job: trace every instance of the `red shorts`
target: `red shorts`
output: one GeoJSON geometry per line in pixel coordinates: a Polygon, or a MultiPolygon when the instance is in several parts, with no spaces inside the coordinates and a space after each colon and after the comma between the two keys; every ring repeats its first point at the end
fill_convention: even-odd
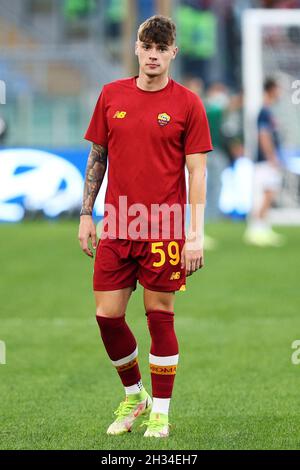
{"type": "Polygon", "coordinates": [[[150,290],[170,292],[180,290],[185,290],[185,268],[181,270],[181,253],[185,240],[151,242],[153,241],[134,241],[122,239],[107,239],[99,240],[96,252],[93,281],[94,291],[116,290],[132,286],[135,290],[137,281],[144,287],[150,290]]]}

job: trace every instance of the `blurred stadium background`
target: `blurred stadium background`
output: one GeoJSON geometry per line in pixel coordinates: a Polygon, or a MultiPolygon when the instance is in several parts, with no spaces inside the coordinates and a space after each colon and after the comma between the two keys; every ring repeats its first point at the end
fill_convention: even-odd
{"type": "MultiPolygon", "coordinates": [[[[0,223],[0,339],[7,344],[7,365],[0,365],[0,448],[69,448],[122,449],[148,448],[139,435],[114,441],[102,434],[119,399],[110,390],[118,390],[118,383],[101,347],[93,317],[94,306],[91,290],[92,265],[77,246],[77,229],[85,166],[89,148],[82,138],[103,83],[138,73],[133,49],[137,25],[156,12],[171,16],[177,21],[179,53],[172,70],[172,76],[199,94],[206,104],[215,150],[208,160],[207,233],[216,240],[215,250],[207,252],[207,267],[189,280],[189,293],[178,295],[178,332],[182,346],[182,357],[172,411],[174,419],[183,423],[164,446],[171,449],[213,448],[300,448],[298,401],[299,369],[291,364],[292,342],[300,336],[299,326],[300,124],[300,0],[0,0],[0,223]],[[256,117],[261,104],[263,79],[271,74],[280,82],[283,92],[275,112],[280,124],[284,176],[282,188],[272,212],[272,218],[287,239],[286,245],[280,249],[247,247],[243,243],[244,222],[251,205],[251,166],[255,155],[256,117]],[[195,398],[191,408],[181,404],[191,389],[195,398]]],[[[131,301],[128,315],[140,340],[142,370],[147,378],[148,339],[139,289],[131,301]]],[[[104,186],[96,204],[95,217],[102,217],[104,186]]],[[[162,448],[157,442],[152,448],[162,448]]]]}

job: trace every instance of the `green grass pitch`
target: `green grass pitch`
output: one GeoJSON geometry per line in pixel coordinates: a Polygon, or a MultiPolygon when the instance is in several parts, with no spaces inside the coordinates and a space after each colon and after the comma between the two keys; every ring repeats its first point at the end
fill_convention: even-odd
{"type": "MultiPolygon", "coordinates": [[[[242,243],[243,224],[220,223],[208,225],[207,233],[219,239],[219,248],[206,254],[206,267],[188,279],[188,292],[176,294],[176,326],[180,347],[180,360],[171,407],[170,421],[173,425],[169,439],[159,441],[143,438],[144,429],[135,426],[132,433],[119,437],[107,437],[106,430],[113,417],[112,413],[123,397],[123,388],[105,353],[94,317],[94,303],[91,286],[92,261],[81,252],[77,240],[77,222],[28,222],[21,225],[0,225],[0,340],[5,341],[7,350],[7,364],[0,367],[0,449],[234,449],[300,449],[299,393],[300,367],[291,363],[292,341],[300,339],[299,292],[300,266],[299,255],[300,243],[299,228],[281,228],[280,232],[287,236],[288,244],[280,249],[247,247],[242,243]]],[[[139,287],[130,300],[127,318],[139,342],[139,358],[145,386],[150,391],[148,365],[149,339],[142,301],[142,291],[139,287]]]]}

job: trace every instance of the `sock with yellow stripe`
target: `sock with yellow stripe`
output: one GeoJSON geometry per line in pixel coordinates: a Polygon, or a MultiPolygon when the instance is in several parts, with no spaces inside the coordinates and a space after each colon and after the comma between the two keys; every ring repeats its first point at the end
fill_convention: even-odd
{"type": "Polygon", "coordinates": [[[159,413],[168,414],[169,405],[172,394],[179,355],[178,352],[178,344],[174,328],[174,312],[159,310],[146,311],[148,326],[151,337],[151,347],[149,357],[151,377],[152,384],[153,404],[155,412],[159,413]]]}
{"type": "Polygon", "coordinates": [[[138,347],[134,336],[127,324],[125,320],[125,316],[114,318],[105,317],[96,315],[96,319],[99,326],[101,335],[104,345],[113,365],[117,371],[125,388],[126,395],[132,395],[141,392],[143,388],[141,380],[141,376],[138,364],[138,347]]]}

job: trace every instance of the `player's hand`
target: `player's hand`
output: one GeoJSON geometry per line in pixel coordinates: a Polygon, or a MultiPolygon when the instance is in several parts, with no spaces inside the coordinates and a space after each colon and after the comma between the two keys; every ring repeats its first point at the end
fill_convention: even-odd
{"type": "Polygon", "coordinates": [[[282,165],[280,161],[281,160],[275,159],[277,160],[273,160],[272,159],[271,164],[275,169],[280,170],[282,169],[282,165]]]}
{"type": "Polygon", "coordinates": [[[277,169],[281,169],[282,168],[282,164],[278,157],[275,155],[273,155],[271,159],[270,157],[268,160],[268,163],[273,167],[277,169]]]}
{"type": "Polygon", "coordinates": [[[201,269],[204,265],[204,257],[203,248],[201,248],[200,244],[195,241],[191,241],[187,240],[183,248],[181,255],[181,268],[186,270],[186,276],[189,276],[199,269],[201,269]]]}
{"type": "Polygon", "coordinates": [[[89,242],[91,239],[92,249],[96,249],[97,245],[96,228],[91,215],[83,215],[80,217],[80,221],[78,237],[80,244],[81,248],[89,257],[93,258],[94,255],[89,246],[89,242]]]}

